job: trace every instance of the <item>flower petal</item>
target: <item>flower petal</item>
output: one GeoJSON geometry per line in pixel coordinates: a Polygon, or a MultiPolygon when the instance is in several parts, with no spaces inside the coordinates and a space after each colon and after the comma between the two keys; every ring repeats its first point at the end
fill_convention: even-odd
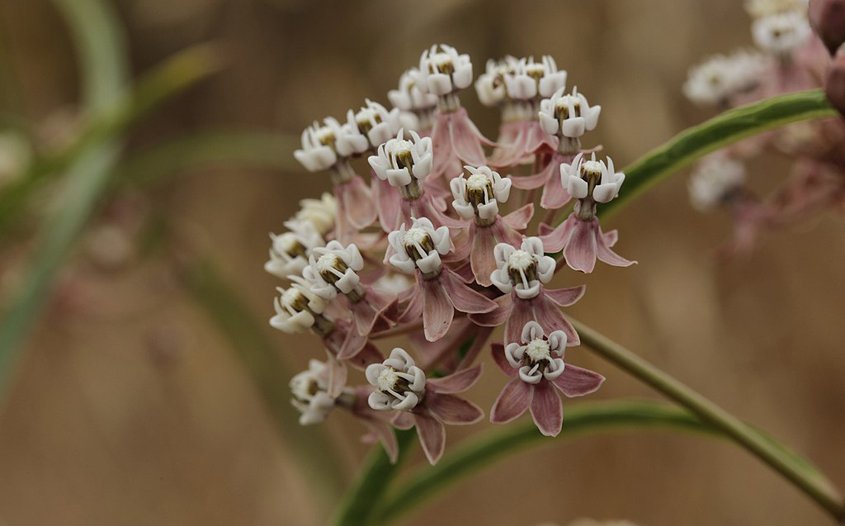
{"type": "Polygon", "coordinates": [[[356,175],[352,177],[349,181],[336,185],[336,188],[339,193],[340,199],[338,203],[340,214],[340,207],[345,215],[351,225],[359,229],[366,228],[376,220],[377,214],[370,191],[361,177],[356,175]]]}
{"type": "Polygon", "coordinates": [[[392,419],[391,423],[398,429],[404,430],[411,429],[415,424],[414,414],[404,411],[398,411],[392,419]]]}
{"type": "Polygon", "coordinates": [[[479,284],[486,287],[492,284],[490,276],[497,268],[493,250],[497,243],[492,226],[488,227],[481,227],[475,229],[473,241],[473,246],[470,255],[471,266],[475,280],[479,284]]]}
{"type": "Polygon", "coordinates": [[[513,301],[510,294],[506,294],[496,299],[497,308],[487,313],[470,314],[469,317],[471,321],[477,325],[485,327],[498,327],[507,321],[511,314],[513,307],[513,301]]]}
{"type": "Polygon", "coordinates": [[[573,212],[566,220],[551,231],[545,234],[541,234],[540,238],[543,244],[545,253],[555,253],[564,249],[570,241],[575,226],[578,221],[573,212]]]}
{"type": "Polygon", "coordinates": [[[425,336],[428,341],[436,341],[443,337],[448,331],[454,316],[454,308],[450,300],[442,282],[442,276],[446,275],[448,269],[444,269],[444,271],[440,278],[422,281],[423,313],[424,330],[425,336]]]}
{"type": "Polygon", "coordinates": [[[534,394],[531,402],[530,411],[536,425],[543,435],[548,436],[556,436],[561,432],[563,417],[562,403],[557,392],[548,381],[540,381],[534,388],[534,394]]]}
{"type": "Polygon", "coordinates": [[[597,254],[597,246],[598,222],[595,218],[590,221],[583,221],[576,218],[573,228],[572,234],[564,250],[564,255],[567,265],[574,270],[590,273],[594,270],[597,254]]]}
{"type": "Polygon", "coordinates": [[[515,230],[521,231],[526,229],[533,216],[534,211],[534,207],[533,203],[529,203],[502,217],[502,221],[509,227],[515,230]]]}
{"type": "Polygon", "coordinates": [[[467,285],[455,274],[449,268],[444,268],[439,279],[445,289],[448,299],[457,311],[468,313],[484,313],[494,311],[498,306],[495,302],[472,289],[467,285]]]}
{"type": "Polygon", "coordinates": [[[561,289],[544,289],[543,292],[544,296],[546,297],[559,307],[568,307],[574,304],[583,297],[586,289],[586,285],[580,285],[580,286],[561,289]]]}
{"type": "Polygon", "coordinates": [[[537,297],[531,300],[513,299],[514,305],[510,316],[505,322],[505,343],[520,342],[522,331],[525,325],[529,322],[535,319],[533,304],[537,297]]]}
{"type": "Polygon", "coordinates": [[[586,395],[596,391],[606,379],[601,375],[593,371],[575,366],[567,363],[562,374],[553,380],[553,384],[564,394],[568,397],[574,397],[586,395]]]}
{"type": "Polygon", "coordinates": [[[539,188],[547,184],[556,172],[557,174],[557,168],[552,161],[541,170],[541,171],[536,174],[525,176],[516,176],[512,177],[512,186],[519,189],[526,190],[539,188]]]}
{"type": "Polygon", "coordinates": [[[401,198],[398,189],[392,186],[386,181],[373,176],[372,181],[372,190],[373,198],[376,204],[380,223],[383,231],[389,233],[398,228],[400,219],[400,206],[401,198]]]}
{"type": "Polygon", "coordinates": [[[444,394],[458,393],[465,391],[474,385],[480,377],[483,367],[479,365],[471,368],[462,370],[445,377],[428,379],[426,385],[431,391],[444,394]]]}
{"type": "Polygon", "coordinates": [[[576,346],[580,344],[580,338],[572,325],[566,318],[559,308],[549,299],[544,295],[536,297],[533,303],[534,319],[541,325],[547,334],[560,329],[567,334],[567,346],[576,346]]]}
{"type": "Polygon", "coordinates": [[[398,458],[398,454],[399,450],[394,431],[387,423],[376,419],[367,419],[366,423],[370,430],[379,440],[382,444],[392,464],[395,464],[398,458]]]}
{"type": "Polygon", "coordinates": [[[419,439],[424,452],[429,461],[433,466],[441,458],[445,448],[445,427],[441,422],[431,416],[419,413],[413,415],[419,439]]]}
{"type": "MultiPolygon", "coordinates": [[[[597,238],[597,255],[598,259],[607,264],[619,267],[626,267],[634,264],[637,262],[635,261],[628,260],[615,253],[607,242],[607,239],[599,227],[598,231],[599,235],[597,238]]],[[[611,239],[615,245],[616,238],[615,237],[611,239]]],[[[616,232],[615,230],[611,232],[616,232]]]]}
{"type": "Polygon", "coordinates": [[[507,384],[504,387],[497,398],[490,413],[490,421],[493,423],[508,423],[523,415],[531,404],[534,387],[518,378],[514,378],[507,384]]]}
{"type": "Polygon", "coordinates": [[[555,210],[564,206],[572,197],[564,187],[560,176],[559,177],[554,176],[550,178],[545,186],[541,199],[541,207],[547,210],[555,210]]]}
{"type": "Polygon", "coordinates": [[[489,143],[481,134],[474,124],[469,118],[465,108],[462,108],[452,113],[450,121],[450,129],[452,145],[454,151],[460,160],[467,164],[475,166],[486,165],[486,157],[482,145],[482,139],[489,143]]]}
{"type": "Polygon", "coordinates": [[[504,374],[511,377],[515,377],[518,370],[513,367],[507,360],[504,349],[504,345],[500,343],[493,343],[491,347],[491,353],[496,364],[504,374]]]}
{"type": "Polygon", "coordinates": [[[424,402],[429,411],[443,423],[453,425],[467,425],[475,423],[481,420],[484,415],[483,411],[476,405],[460,397],[450,394],[440,394],[433,392],[428,392],[424,402]]]}

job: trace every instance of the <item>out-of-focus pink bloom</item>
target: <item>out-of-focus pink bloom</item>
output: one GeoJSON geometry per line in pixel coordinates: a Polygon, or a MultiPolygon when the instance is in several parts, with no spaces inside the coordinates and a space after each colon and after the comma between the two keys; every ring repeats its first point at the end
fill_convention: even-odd
{"type": "Polygon", "coordinates": [[[529,409],[536,426],[545,436],[557,436],[561,430],[563,421],[563,410],[558,391],[569,397],[582,396],[596,391],[604,381],[603,375],[563,362],[567,343],[567,334],[562,331],[552,331],[547,337],[542,326],[532,321],[525,324],[521,332],[520,341],[506,345],[494,344],[492,351],[495,362],[512,380],[504,387],[494,404],[489,419],[494,423],[507,423],[513,421],[529,409]]]}
{"type": "Polygon", "coordinates": [[[816,33],[821,38],[831,55],[835,54],[845,41],[845,0],[809,0],[809,18],[811,25],[816,33]]]}
{"type": "Polygon", "coordinates": [[[480,377],[481,367],[477,366],[441,378],[427,379],[423,370],[419,368],[409,354],[401,348],[394,348],[387,359],[382,362],[369,365],[366,370],[367,382],[376,389],[369,395],[369,406],[376,411],[399,411],[392,422],[401,429],[415,427],[425,455],[431,464],[435,464],[442,456],[445,446],[445,424],[456,425],[467,425],[480,421],[484,413],[474,404],[454,395],[472,387],[480,377]]]}
{"type": "Polygon", "coordinates": [[[339,294],[344,295],[357,332],[363,337],[371,333],[377,321],[381,320],[384,325],[392,324],[386,312],[395,302],[396,298],[382,293],[361,281],[359,273],[365,267],[363,258],[355,243],[344,247],[340,242],[332,240],[325,247],[313,249],[308,265],[303,271],[303,276],[309,283],[313,292],[327,301],[335,300],[339,294]]]}
{"type": "Polygon", "coordinates": [[[416,274],[416,287],[412,288],[403,298],[408,305],[398,321],[405,322],[423,318],[425,336],[428,341],[435,341],[443,337],[448,331],[454,317],[454,310],[467,313],[480,313],[489,312],[496,308],[496,304],[471,288],[452,270],[442,264],[441,258],[450,252],[453,247],[448,227],[435,228],[431,221],[426,218],[415,218],[410,228],[406,229],[404,224],[396,231],[390,233],[388,237],[393,252],[388,261],[401,272],[416,274]]]}
{"type": "Polygon", "coordinates": [[[454,199],[452,203],[453,207],[460,217],[470,222],[468,227],[467,250],[457,249],[457,253],[469,252],[471,266],[476,282],[483,286],[491,285],[490,275],[496,268],[493,250],[497,243],[520,244],[522,236],[519,232],[526,229],[533,214],[533,204],[530,203],[503,217],[499,213],[499,204],[505,204],[510,196],[511,179],[502,177],[487,166],[476,167],[466,166],[469,176],[452,179],[450,185],[454,199]]]}
{"type": "Polygon", "coordinates": [[[573,326],[564,316],[559,308],[571,306],[583,296],[585,290],[584,286],[562,289],[545,289],[544,285],[552,279],[556,265],[554,258],[544,255],[542,242],[536,237],[524,238],[519,249],[504,243],[496,245],[494,252],[497,268],[491,275],[491,281],[504,295],[496,300],[497,308],[489,313],[475,314],[470,315],[470,319],[479,326],[490,327],[505,326],[505,339],[507,343],[518,341],[523,327],[530,321],[535,321],[550,330],[561,330],[567,333],[570,345],[577,345],[580,340],[573,326]]]}
{"type": "Polygon", "coordinates": [[[561,182],[568,193],[577,199],[573,213],[560,225],[541,238],[546,252],[552,253],[562,251],[567,264],[572,269],[588,273],[593,271],[597,259],[614,266],[626,267],[636,263],[620,256],[611,249],[617,239],[616,232],[603,233],[596,215],[596,203],[607,203],[616,198],[624,180],[624,173],[615,172],[612,160],[608,157],[607,162],[597,161],[593,153],[591,160],[584,161],[583,155],[579,154],[572,163],[560,165],[561,182]]]}

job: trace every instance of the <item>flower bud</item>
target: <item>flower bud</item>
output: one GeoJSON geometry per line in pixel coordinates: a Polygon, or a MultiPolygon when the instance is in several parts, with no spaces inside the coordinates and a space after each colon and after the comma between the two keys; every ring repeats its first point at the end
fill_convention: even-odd
{"type": "Polygon", "coordinates": [[[845,41],[845,0],[810,0],[809,7],[809,17],[812,28],[821,39],[828,49],[831,55],[835,55],[837,50],[845,41]]]}
{"type": "Polygon", "coordinates": [[[835,108],[845,117],[845,50],[841,50],[835,55],[832,63],[828,71],[825,86],[825,91],[828,99],[835,108]]]}

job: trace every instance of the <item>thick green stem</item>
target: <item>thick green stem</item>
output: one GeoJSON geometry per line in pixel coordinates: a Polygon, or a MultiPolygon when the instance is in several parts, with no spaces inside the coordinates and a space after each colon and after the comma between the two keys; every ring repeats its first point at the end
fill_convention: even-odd
{"type": "Polygon", "coordinates": [[[582,323],[572,320],[583,344],[602,357],[689,410],[707,424],[721,432],[775,470],[812,499],[838,521],[845,519],[845,505],[840,494],[825,477],[788,453],[775,442],[744,423],[711,401],[629,350],[582,323]]]}

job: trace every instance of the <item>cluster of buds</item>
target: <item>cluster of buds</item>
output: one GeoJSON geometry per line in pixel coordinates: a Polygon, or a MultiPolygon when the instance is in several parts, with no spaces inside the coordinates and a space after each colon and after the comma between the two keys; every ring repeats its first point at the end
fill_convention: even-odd
{"type": "Polygon", "coordinates": [[[472,424],[483,417],[482,409],[458,395],[472,387],[483,371],[476,361],[497,327],[504,327],[504,337],[490,346],[495,360],[511,378],[491,411],[492,422],[509,422],[529,408],[537,427],[548,436],[561,432],[562,408],[558,392],[570,397],[594,392],[604,379],[598,374],[565,362],[564,349],[579,345],[579,336],[562,311],[582,298],[586,287],[553,288],[551,283],[559,271],[590,273],[598,260],[617,267],[633,264],[611,250],[618,238],[616,231],[602,232],[597,215],[601,205],[617,198],[625,179],[610,159],[598,160],[592,150],[581,150],[581,140],[597,126],[601,106],[591,106],[582,92],[565,88],[567,74],[550,58],[507,58],[489,65],[475,86],[484,104],[501,107],[503,121],[497,142],[486,140],[460,104],[459,93],[473,83],[472,61],[450,46],[438,45],[423,52],[418,67],[407,70],[389,96],[393,110],[368,100],[362,109],[348,111],[345,123],[329,117],[305,130],[296,157],[308,171],[328,171],[334,194],[302,202],[302,208],[273,239],[267,270],[287,283],[279,290],[271,325],[284,332],[311,332],[320,339],[327,357],[292,380],[293,405],[301,411],[303,425],[321,422],[337,407],[360,417],[392,456],[397,446],[391,429],[415,427],[426,456],[434,464],[445,451],[445,425],[472,424]],[[362,371],[366,381],[352,386],[349,367],[362,371]],[[381,348],[382,340],[405,337],[402,347],[381,348]],[[533,221],[536,206],[546,210],[542,221],[533,221]],[[560,213],[571,203],[565,221],[560,213]]]}
{"type": "MultiPolygon", "coordinates": [[[[788,226],[828,208],[839,209],[845,197],[845,120],[831,118],[794,124],[777,131],[749,139],[702,160],[693,170],[689,186],[692,203],[698,209],[722,208],[729,212],[734,222],[733,238],[722,251],[725,256],[745,254],[752,250],[761,232],[788,226]],[[794,159],[789,177],[768,196],[757,196],[747,185],[746,164],[770,151],[775,151],[794,159]]],[[[824,87],[832,104],[845,113],[845,52],[838,52],[845,40],[845,1],[837,0],[796,0],[748,0],[745,7],[752,18],[751,36],[758,50],[742,49],[728,56],[717,55],[691,70],[683,91],[693,103],[726,109],[781,94],[824,87]]]]}

